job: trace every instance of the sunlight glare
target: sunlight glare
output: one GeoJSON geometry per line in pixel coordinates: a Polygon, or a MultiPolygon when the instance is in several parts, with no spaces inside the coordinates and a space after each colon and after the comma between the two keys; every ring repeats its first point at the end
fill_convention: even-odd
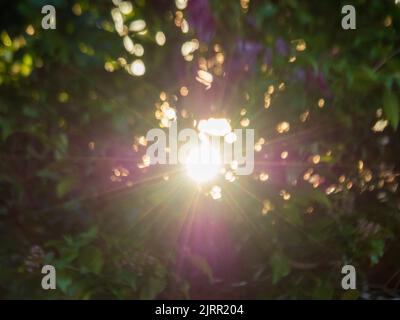
{"type": "Polygon", "coordinates": [[[203,183],[214,179],[218,174],[221,167],[221,158],[219,153],[217,149],[213,147],[208,143],[202,142],[199,147],[193,147],[189,152],[187,157],[185,161],[185,165],[188,176],[198,183],[203,183]]]}

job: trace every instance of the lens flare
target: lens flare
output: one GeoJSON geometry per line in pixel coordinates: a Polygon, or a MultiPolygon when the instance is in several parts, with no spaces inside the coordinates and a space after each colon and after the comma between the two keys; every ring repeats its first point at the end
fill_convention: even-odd
{"type": "Polygon", "coordinates": [[[199,146],[194,147],[188,152],[188,156],[185,160],[186,171],[189,177],[198,183],[203,183],[215,179],[219,172],[221,168],[222,164],[221,157],[218,149],[206,142],[202,142],[199,146]]]}

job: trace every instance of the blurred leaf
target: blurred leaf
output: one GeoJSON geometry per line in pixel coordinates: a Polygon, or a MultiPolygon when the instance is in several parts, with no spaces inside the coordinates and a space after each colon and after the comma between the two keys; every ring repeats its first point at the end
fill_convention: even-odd
{"type": "Polygon", "coordinates": [[[64,265],[69,263],[73,261],[78,257],[79,253],[77,248],[65,247],[61,247],[60,249],[59,247],[60,254],[60,258],[61,259],[57,260],[59,265],[64,265]]]}
{"type": "Polygon", "coordinates": [[[390,90],[386,90],[386,91],[383,98],[383,106],[385,114],[389,121],[392,127],[396,130],[399,122],[399,112],[400,114],[398,99],[396,95],[392,92],[390,90]]]}
{"type": "Polygon", "coordinates": [[[298,207],[292,204],[288,204],[284,206],[285,211],[284,212],[284,216],[285,220],[294,225],[299,226],[303,225],[303,221],[298,207]]]}
{"type": "Polygon", "coordinates": [[[66,273],[62,271],[57,271],[56,278],[57,288],[59,288],[62,292],[66,293],[68,289],[68,288],[72,282],[72,278],[66,273]]]}
{"type": "Polygon", "coordinates": [[[93,246],[87,246],[82,249],[79,256],[79,263],[81,271],[85,273],[87,272],[91,272],[95,274],[99,274],[101,272],[104,262],[102,252],[97,248],[93,246]]]}
{"type": "Polygon", "coordinates": [[[290,274],[291,270],[291,268],[289,260],[284,254],[277,252],[275,253],[274,253],[270,259],[270,264],[272,268],[272,283],[275,284],[281,279],[285,277],[290,274]]]}
{"type": "Polygon", "coordinates": [[[134,290],[138,289],[137,288],[137,276],[131,271],[126,270],[122,270],[119,274],[119,277],[120,279],[134,290]]]}
{"type": "Polygon", "coordinates": [[[159,293],[160,293],[165,289],[166,285],[167,284],[166,279],[157,277],[151,277],[146,284],[145,284],[140,292],[140,299],[142,299],[146,300],[155,299],[159,293]]]}
{"type": "Polygon", "coordinates": [[[334,291],[333,287],[332,286],[329,282],[325,281],[322,281],[318,279],[318,283],[315,288],[312,294],[312,298],[314,299],[325,300],[331,299],[333,295],[334,291]]]}
{"type": "Polygon", "coordinates": [[[322,205],[327,208],[331,208],[332,205],[330,200],[326,194],[326,193],[323,192],[319,190],[315,190],[310,192],[310,198],[312,199],[321,205],[322,205]]]}
{"type": "Polygon", "coordinates": [[[70,192],[73,188],[76,183],[76,180],[72,177],[67,177],[65,178],[64,178],[57,184],[56,191],[58,197],[61,198],[70,192]]]}
{"type": "Polygon", "coordinates": [[[344,300],[357,300],[360,296],[360,292],[357,290],[347,290],[342,294],[341,299],[344,300]]]}
{"type": "Polygon", "coordinates": [[[381,239],[375,239],[371,241],[371,252],[370,256],[371,262],[373,265],[378,263],[381,257],[383,256],[384,252],[385,245],[385,241],[381,239]]]}
{"type": "Polygon", "coordinates": [[[203,257],[199,255],[195,254],[190,254],[189,257],[190,260],[193,265],[206,276],[211,283],[213,280],[213,272],[207,260],[203,257]]]}

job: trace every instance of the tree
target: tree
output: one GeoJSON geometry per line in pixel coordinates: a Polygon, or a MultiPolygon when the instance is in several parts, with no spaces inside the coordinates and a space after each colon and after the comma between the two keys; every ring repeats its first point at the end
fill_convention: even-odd
{"type": "Polygon", "coordinates": [[[0,296],[7,298],[100,298],[137,299],[168,298],[324,298],[393,297],[399,294],[399,199],[398,195],[399,145],[398,133],[399,111],[399,10],[395,1],[353,1],[357,16],[357,29],[343,30],[341,26],[343,1],[237,1],[177,0],[92,2],[87,0],[31,1],[5,4],[0,13],[0,122],[1,136],[0,193],[0,296]],[[211,118],[229,118],[232,128],[254,128],[256,136],[254,175],[237,177],[231,167],[215,181],[200,186],[187,178],[181,167],[149,166],[145,155],[146,143],[144,137],[149,129],[164,127],[176,116],[180,127],[193,127],[193,121],[211,118]],[[42,265],[53,265],[57,271],[57,290],[43,290],[40,286],[42,265]],[[340,286],[343,265],[352,264],[357,272],[357,290],[344,291],[340,286]],[[41,30],[41,7],[52,4],[58,13],[56,29],[41,30]]]}

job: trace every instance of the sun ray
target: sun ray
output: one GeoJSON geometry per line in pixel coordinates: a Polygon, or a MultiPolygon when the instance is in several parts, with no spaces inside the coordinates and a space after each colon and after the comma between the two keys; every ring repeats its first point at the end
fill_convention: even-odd
{"type": "MultiPolygon", "coordinates": [[[[39,214],[43,213],[60,208],[69,204],[74,203],[78,201],[85,201],[94,199],[105,196],[109,194],[128,190],[133,192],[134,188],[151,181],[157,180],[161,178],[165,175],[165,171],[164,173],[159,174],[139,180],[137,180],[129,186],[125,185],[121,186],[93,194],[74,198],[48,207],[36,210],[28,211],[27,214],[39,214]]],[[[183,169],[177,169],[170,171],[166,171],[170,173],[173,172],[181,172],[183,169]]]]}
{"type": "MultiPolygon", "coordinates": [[[[303,229],[296,225],[291,221],[286,218],[282,215],[272,212],[273,215],[279,219],[283,221],[289,225],[294,229],[302,234],[306,239],[315,244],[319,247],[323,249],[327,252],[333,252],[332,249],[322,244],[308,233],[306,233],[303,229]]],[[[245,188],[239,184],[237,184],[237,188],[238,186],[242,191],[246,193],[261,204],[262,200],[250,192],[245,188]]],[[[335,254],[332,255],[335,256],[335,254]]]]}
{"type": "Polygon", "coordinates": [[[189,242],[190,236],[192,229],[194,221],[194,217],[195,217],[200,194],[198,191],[193,196],[188,204],[187,210],[185,215],[182,220],[181,229],[178,238],[180,252],[178,254],[177,263],[177,267],[179,271],[182,265],[183,259],[185,255],[186,251],[186,247],[189,242]]]}

